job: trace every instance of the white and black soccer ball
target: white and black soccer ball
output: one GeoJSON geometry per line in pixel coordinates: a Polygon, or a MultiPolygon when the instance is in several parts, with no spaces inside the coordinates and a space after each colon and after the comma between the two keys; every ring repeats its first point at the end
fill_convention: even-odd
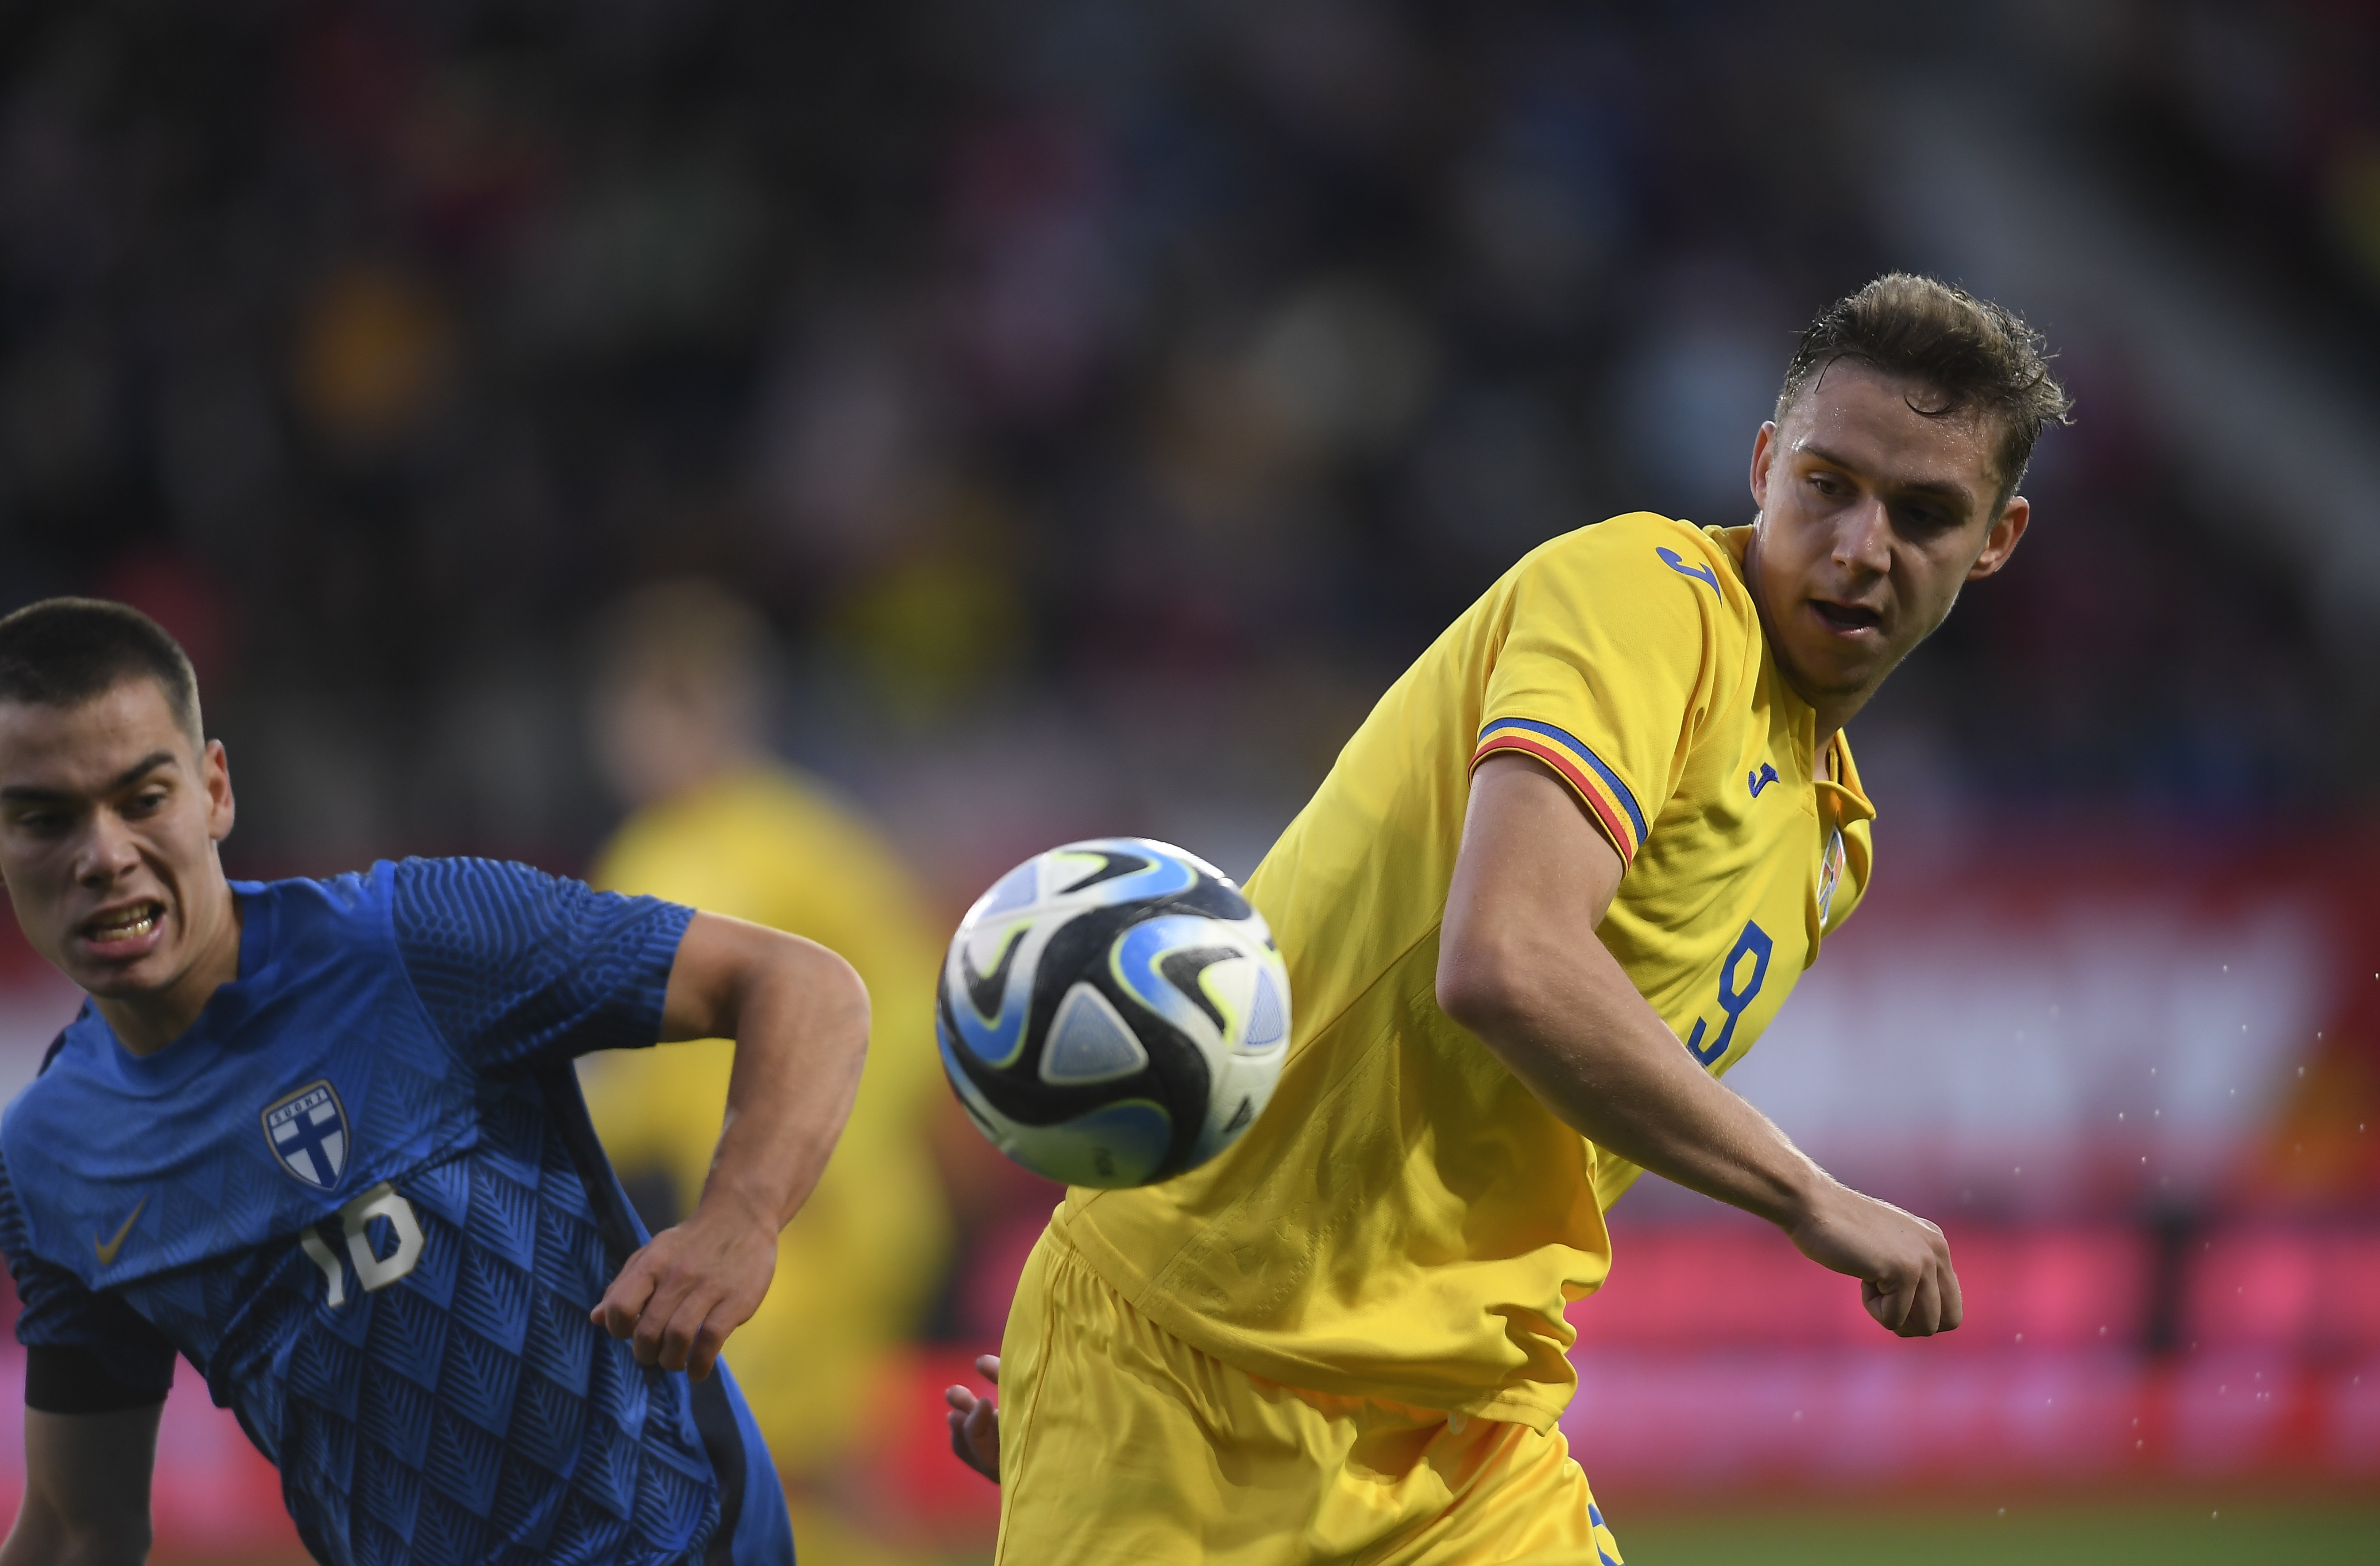
{"type": "Polygon", "coordinates": [[[1262,917],[1221,871],[1178,848],[1146,839],[1119,838],[1074,843],[1038,855],[1004,876],[971,907],[952,941],[938,988],[938,1035],[943,1065],[964,1108],[1003,1154],[1036,1172],[1068,1184],[1125,1188],[1166,1179],[1203,1163],[1233,1142],[1266,1107],[1288,1049],[1290,1000],[1286,970],[1262,917]]]}

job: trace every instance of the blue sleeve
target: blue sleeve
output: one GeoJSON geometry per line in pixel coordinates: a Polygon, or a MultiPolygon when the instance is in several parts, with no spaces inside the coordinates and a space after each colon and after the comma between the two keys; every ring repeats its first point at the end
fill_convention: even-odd
{"type": "Polygon", "coordinates": [[[154,1327],[118,1297],[91,1290],[72,1272],[34,1254],[25,1218],[4,1166],[0,1163],[0,1252],[5,1252],[20,1306],[15,1330],[18,1341],[29,1349],[69,1349],[84,1351],[120,1386],[161,1401],[172,1387],[176,1349],[154,1327]]]}
{"type": "Polygon", "coordinates": [[[657,1042],[669,975],[693,909],[654,899],[607,893],[519,865],[481,859],[407,859],[394,867],[393,917],[398,952],[418,996],[448,1042],[482,1069],[534,1068],[601,1050],[648,1047],[657,1042]]]}

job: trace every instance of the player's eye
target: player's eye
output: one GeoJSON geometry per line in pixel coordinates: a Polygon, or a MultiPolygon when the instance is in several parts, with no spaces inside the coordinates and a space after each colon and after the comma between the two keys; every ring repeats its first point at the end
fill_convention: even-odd
{"type": "Polygon", "coordinates": [[[140,817],[152,814],[164,805],[168,792],[162,788],[146,789],[135,795],[126,807],[125,814],[133,817],[140,817]]]}

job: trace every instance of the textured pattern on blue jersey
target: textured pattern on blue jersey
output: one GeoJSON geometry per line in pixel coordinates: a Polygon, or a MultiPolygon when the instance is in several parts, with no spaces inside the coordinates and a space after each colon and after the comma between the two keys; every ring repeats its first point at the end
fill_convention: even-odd
{"type": "Polygon", "coordinates": [[[447,1038],[484,1065],[530,1066],[607,1049],[652,1045],[672,959],[692,911],[648,898],[597,892],[523,866],[480,859],[407,859],[395,868],[395,929],[405,962],[421,1001],[447,1038]]]}
{"type": "MultiPolygon", "coordinates": [[[[241,968],[182,1038],[152,1057],[133,1058],[87,1013],[44,1074],[0,1119],[0,1235],[26,1301],[19,1339],[94,1348],[136,1374],[156,1374],[161,1343],[188,1356],[282,1474],[285,1496],[310,1549],[322,1561],[446,1563],[788,1561],[782,1498],[732,1380],[693,1394],[685,1378],[644,1367],[588,1319],[635,1232],[590,1135],[566,1060],[593,1047],[651,1043],[686,909],[596,893],[519,867],[467,861],[382,865],[368,876],[244,887],[241,968]],[[273,1107],[336,1101],[343,1149],[293,1169],[273,1107]]],[[[305,1135],[328,1136],[327,1113],[305,1135]]]]}
{"type": "Polygon", "coordinates": [[[97,1355],[109,1373],[128,1389],[153,1391],[161,1402],[170,1389],[174,1370],[175,1346],[127,1304],[114,1294],[92,1294],[71,1271],[43,1261],[30,1247],[24,1214],[0,1159],[0,1252],[6,1256],[19,1305],[18,1335],[23,1342],[88,1350],[97,1355]]]}
{"type": "MultiPolygon", "coordinates": [[[[666,1558],[710,1533],[719,1519],[719,1481],[685,1416],[683,1379],[638,1366],[589,1321],[588,1280],[607,1275],[602,1241],[577,1171],[535,1083],[492,1083],[481,1097],[481,1142],[474,1155],[422,1171],[403,1187],[425,1235],[420,1259],[405,1281],[364,1301],[351,1264],[346,1267],[351,1305],[327,1314],[326,1329],[306,1334],[272,1396],[242,1410],[253,1429],[270,1429],[294,1513],[309,1520],[310,1545],[329,1555],[344,1537],[357,1560],[601,1560],[666,1558]]],[[[321,1277],[288,1280],[319,1295],[321,1277]]]]}

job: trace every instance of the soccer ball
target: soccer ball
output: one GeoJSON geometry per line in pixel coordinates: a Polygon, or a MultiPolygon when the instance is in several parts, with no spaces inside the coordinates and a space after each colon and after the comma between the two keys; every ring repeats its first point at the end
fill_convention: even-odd
{"type": "Polygon", "coordinates": [[[951,942],[938,988],[938,1037],[943,1066],[963,1106],[995,1146],[1020,1165],[1066,1184],[1118,1188],[1151,1184],[1197,1166],[1232,1144],[1266,1106],[1287,1052],[1290,1014],[1287,973],[1263,918],[1220,870],[1178,848],[1142,838],[1074,843],[1038,855],[1005,875],[970,908],[951,942]]]}

